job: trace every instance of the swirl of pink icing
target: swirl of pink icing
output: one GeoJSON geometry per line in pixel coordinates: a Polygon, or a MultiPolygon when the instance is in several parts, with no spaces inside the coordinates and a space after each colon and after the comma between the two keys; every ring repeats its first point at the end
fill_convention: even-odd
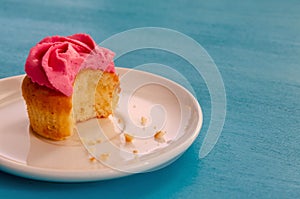
{"type": "Polygon", "coordinates": [[[67,96],[71,96],[73,92],[73,84],[79,71],[86,68],[95,69],[99,69],[108,72],[115,73],[113,58],[115,54],[108,49],[98,46],[90,36],[86,34],[75,34],[73,35],[64,37],[62,36],[53,36],[44,38],[35,46],[31,48],[25,64],[25,71],[32,81],[46,87],[59,91],[67,96]]]}

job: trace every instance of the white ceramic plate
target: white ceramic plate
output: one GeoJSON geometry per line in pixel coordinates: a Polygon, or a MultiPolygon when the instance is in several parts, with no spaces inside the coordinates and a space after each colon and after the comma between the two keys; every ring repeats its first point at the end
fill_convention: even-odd
{"type": "Polygon", "coordinates": [[[26,106],[21,95],[21,83],[24,75],[1,79],[0,82],[0,170],[27,178],[49,181],[66,182],[79,182],[111,179],[136,173],[152,171],[164,167],[178,158],[195,140],[202,126],[202,112],[197,100],[185,89],[172,81],[150,73],[122,68],[116,68],[121,80],[120,102],[113,117],[106,119],[93,119],[77,125],[77,134],[64,141],[51,141],[38,136],[30,130],[26,110],[26,106]],[[129,134],[133,137],[132,142],[126,142],[124,133],[129,134]],[[164,132],[163,136],[156,139],[154,135],[159,131],[164,132]]]}

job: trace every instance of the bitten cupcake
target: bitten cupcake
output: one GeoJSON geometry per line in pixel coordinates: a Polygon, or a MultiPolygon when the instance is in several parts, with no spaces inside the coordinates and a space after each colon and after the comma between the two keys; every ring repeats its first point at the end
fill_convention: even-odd
{"type": "Polygon", "coordinates": [[[113,59],[114,53],[108,49],[98,46],[92,38],[86,34],[75,34],[70,36],[53,36],[44,38],[31,49],[25,64],[25,69],[26,75],[22,84],[22,95],[26,102],[30,125],[33,131],[42,136],[50,139],[57,140],[65,139],[73,134],[74,128],[77,122],[84,121],[93,118],[106,118],[112,113],[118,102],[118,94],[120,91],[120,83],[118,75],[116,73],[113,59]]]}

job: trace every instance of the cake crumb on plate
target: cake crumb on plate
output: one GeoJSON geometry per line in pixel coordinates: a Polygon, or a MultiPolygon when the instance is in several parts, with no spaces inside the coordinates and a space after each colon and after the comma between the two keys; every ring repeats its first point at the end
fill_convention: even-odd
{"type": "Polygon", "coordinates": [[[147,122],[147,118],[143,116],[141,118],[140,124],[141,122],[141,125],[145,126],[147,122]]]}
{"type": "Polygon", "coordinates": [[[154,138],[157,142],[161,143],[165,142],[164,136],[166,132],[164,131],[160,131],[162,130],[158,131],[157,131],[154,136],[154,138]]]}
{"type": "Polygon", "coordinates": [[[127,143],[131,143],[133,140],[133,136],[130,135],[126,133],[124,133],[125,140],[127,143]]]}
{"type": "Polygon", "coordinates": [[[103,153],[100,155],[100,159],[104,161],[108,159],[109,158],[109,154],[107,153],[103,153]]]}
{"type": "Polygon", "coordinates": [[[138,150],[133,150],[132,152],[135,154],[139,153],[138,152],[138,150]]]}
{"type": "Polygon", "coordinates": [[[166,132],[164,131],[157,131],[154,136],[155,139],[160,139],[164,137],[162,136],[164,136],[166,132]]]}

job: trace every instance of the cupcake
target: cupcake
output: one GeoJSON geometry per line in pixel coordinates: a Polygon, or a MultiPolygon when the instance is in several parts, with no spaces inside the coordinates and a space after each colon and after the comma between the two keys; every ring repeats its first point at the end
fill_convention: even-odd
{"type": "Polygon", "coordinates": [[[92,38],[86,34],[75,34],[70,36],[53,36],[44,38],[31,49],[25,64],[25,69],[26,75],[22,84],[22,94],[26,103],[30,126],[34,132],[46,138],[54,140],[62,140],[72,135],[77,122],[81,122],[93,118],[106,118],[111,115],[118,102],[118,94],[120,90],[120,84],[118,75],[116,73],[113,59],[114,53],[108,49],[98,46],[92,38]]]}

